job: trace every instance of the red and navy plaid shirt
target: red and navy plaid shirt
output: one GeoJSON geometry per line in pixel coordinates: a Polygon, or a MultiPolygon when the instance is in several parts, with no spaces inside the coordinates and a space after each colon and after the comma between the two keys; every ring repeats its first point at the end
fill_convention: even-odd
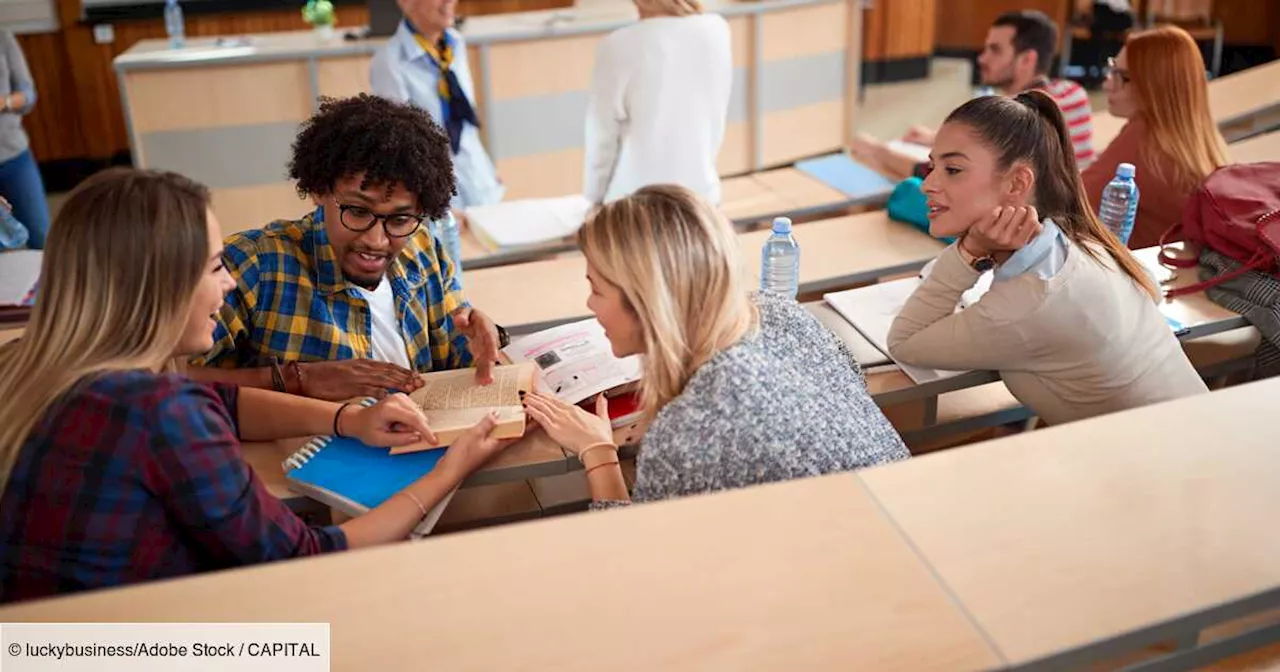
{"type": "Polygon", "coordinates": [[[24,443],[0,502],[0,603],[163,578],[342,549],[346,547],[346,535],[336,527],[310,528],[269,492],[242,458],[236,425],[238,392],[236,387],[203,385],[177,375],[127,370],[102,374],[77,386],[48,411],[24,443]]]}

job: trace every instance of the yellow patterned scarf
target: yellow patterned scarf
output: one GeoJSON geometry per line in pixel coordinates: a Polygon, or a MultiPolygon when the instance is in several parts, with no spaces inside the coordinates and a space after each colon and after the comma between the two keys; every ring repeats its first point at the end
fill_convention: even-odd
{"type": "Polygon", "coordinates": [[[414,36],[416,42],[439,69],[441,74],[437,84],[439,97],[447,104],[451,99],[446,73],[450,72],[454,56],[453,45],[443,37],[438,44],[434,44],[426,37],[415,31],[414,36]]]}

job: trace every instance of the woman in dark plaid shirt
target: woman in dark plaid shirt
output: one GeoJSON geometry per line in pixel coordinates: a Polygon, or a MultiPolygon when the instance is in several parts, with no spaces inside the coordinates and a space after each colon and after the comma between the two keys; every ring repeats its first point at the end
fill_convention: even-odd
{"type": "Polygon", "coordinates": [[[169,370],[172,360],[210,349],[215,313],[234,284],[222,264],[219,229],[205,188],[175,174],[119,169],[90,178],[70,196],[51,230],[40,278],[40,295],[23,338],[0,351],[0,603],[405,539],[423,515],[500,447],[487,437],[493,421],[482,422],[448,451],[435,470],[368,514],[338,526],[309,528],[267,490],[242,459],[239,442],[339,432],[376,445],[400,445],[434,437],[419,409],[403,395],[394,395],[373,407],[346,406],[264,390],[199,384],[169,370]]]}

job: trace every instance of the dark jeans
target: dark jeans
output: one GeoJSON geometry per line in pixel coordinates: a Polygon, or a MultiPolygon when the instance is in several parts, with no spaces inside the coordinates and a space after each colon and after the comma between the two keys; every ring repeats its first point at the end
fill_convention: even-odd
{"type": "Polygon", "coordinates": [[[0,195],[7,199],[13,207],[13,217],[26,227],[29,233],[27,246],[32,249],[43,249],[49,228],[50,218],[42,180],[36,162],[28,149],[15,157],[0,164],[0,195]]]}

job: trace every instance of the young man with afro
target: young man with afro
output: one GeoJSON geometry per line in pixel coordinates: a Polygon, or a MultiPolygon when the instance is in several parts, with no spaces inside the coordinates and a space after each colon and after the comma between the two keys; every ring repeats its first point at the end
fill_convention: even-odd
{"type": "Polygon", "coordinates": [[[324,101],[294,141],[288,171],[300,194],[315,202],[315,210],[301,219],[276,221],[261,229],[234,234],[226,240],[224,260],[237,285],[215,316],[215,348],[192,362],[187,374],[200,380],[274,389],[300,395],[335,400],[384,395],[390,390],[411,391],[422,385],[419,373],[476,366],[479,383],[491,382],[491,368],[506,334],[465,300],[455,267],[429,230],[430,222],[445,215],[456,189],[448,136],[423,110],[367,94],[352,98],[324,101]]]}

